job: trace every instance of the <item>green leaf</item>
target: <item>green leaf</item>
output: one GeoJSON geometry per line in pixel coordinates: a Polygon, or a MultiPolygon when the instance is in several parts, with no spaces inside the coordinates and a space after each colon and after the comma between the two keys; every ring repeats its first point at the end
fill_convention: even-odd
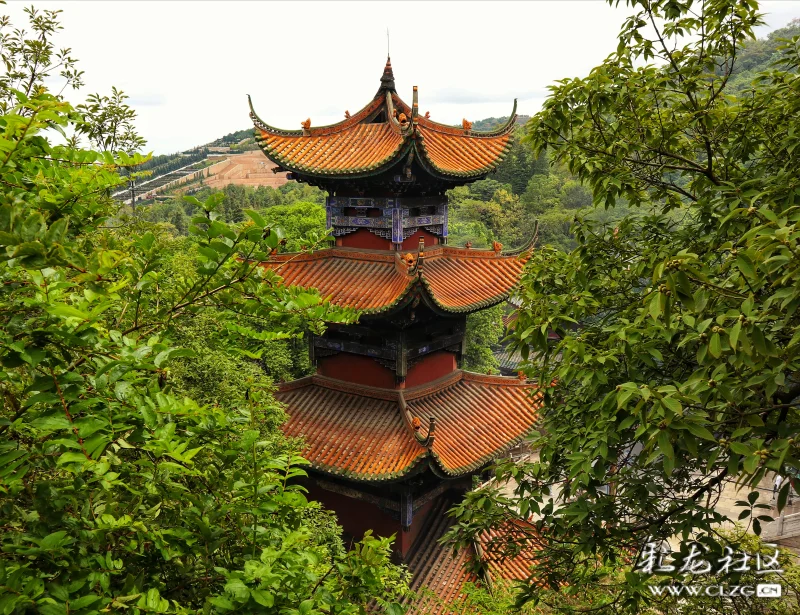
{"type": "Polygon", "coordinates": [[[86,457],[83,453],[75,452],[65,452],[58,456],[57,465],[63,465],[69,463],[79,463],[83,464],[88,461],[86,457]]]}
{"type": "Polygon", "coordinates": [[[60,316],[66,318],[77,318],[83,320],[89,320],[90,316],[89,314],[69,305],[63,304],[53,304],[46,307],[48,312],[56,316],[60,316]]]}
{"type": "Polygon", "coordinates": [[[254,601],[261,605],[269,608],[273,607],[274,603],[274,594],[264,590],[256,589],[250,589],[250,595],[254,601]]]}
{"type": "Polygon", "coordinates": [[[674,459],[674,450],[672,445],[670,441],[670,433],[666,430],[661,430],[657,438],[657,444],[659,449],[663,455],[671,459],[674,459]]]}
{"type": "Polygon", "coordinates": [[[737,320],[731,328],[729,332],[729,337],[731,348],[735,350],[741,330],[741,322],[737,320]]]}
{"type": "Polygon", "coordinates": [[[264,219],[256,210],[247,209],[243,211],[255,224],[257,226],[261,228],[265,227],[266,223],[264,219]]]}
{"type": "Polygon", "coordinates": [[[679,413],[682,411],[683,407],[679,400],[674,397],[664,397],[660,400],[662,404],[673,412],[675,413],[679,413]]]}
{"type": "Polygon", "coordinates": [[[67,531],[58,531],[50,534],[39,541],[39,545],[42,549],[49,550],[55,549],[73,542],[72,538],[67,537],[67,531]]]}
{"type": "Polygon", "coordinates": [[[657,321],[663,311],[663,303],[662,301],[664,297],[662,293],[654,292],[649,305],[649,313],[653,320],[657,321]]]}
{"type": "Polygon", "coordinates": [[[751,454],[752,450],[750,447],[740,442],[730,442],[729,446],[732,451],[740,455],[746,456],[751,454]]]}
{"type": "Polygon", "coordinates": [[[88,594],[77,599],[69,601],[69,607],[71,611],[75,611],[90,606],[102,598],[98,595],[92,594],[88,594]]]}
{"type": "Polygon", "coordinates": [[[710,340],[709,345],[709,352],[714,358],[718,358],[721,354],[721,341],[719,333],[713,333],[710,340]]]}
{"type": "Polygon", "coordinates": [[[790,490],[791,486],[791,482],[789,480],[785,480],[779,491],[777,499],[777,509],[779,513],[785,508],[790,490]]]}
{"type": "Polygon", "coordinates": [[[224,596],[215,596],[211,598],[210,597],[209,602],[216,607],[225,611],[232,611],[236,609],[234,605],[231,600],[224,596]]]}
{"type": "Polygon", "coordinates": [[[751,474],[755,472],[758,467],[760,463],[760,457],[753,455],[746,457],[743,464],[743,468],[746,473],[751,474]]]}
{"type": "Polygon", "coordinates": [[[702,426],[695,423],[686,423],[686,427],[689,432],[698,437],[709,441],[716,442],[716,438],[714,436],[707,428],[702,426]]]}
{"type": "Polygon", "coordinates": [[[187,357],[194,357],[195,353],[193,350],[185,348],[172,348],[161,352],[154,358],[154,365],[159,368],[174,358],[187,357]]]}
{"type": "Polygon", "coordinates": [[[740,271],[747,277],[751,279],[756,278],[756,274],[755,267],[751,259],[744,253],[740,252],[736,257],[736,264],[740,271]]]}

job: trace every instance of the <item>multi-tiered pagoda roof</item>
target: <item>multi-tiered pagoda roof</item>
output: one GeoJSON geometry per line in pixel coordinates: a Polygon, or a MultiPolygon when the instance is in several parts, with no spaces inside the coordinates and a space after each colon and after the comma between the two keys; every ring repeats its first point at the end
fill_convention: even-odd
{"type": "MultiPolygon", "coordinates": [[[[475,556],[487,561],[480,548],[460,552],[455,560],[438,541],[453,521],[444,514],[460,494],[472,487],[472,479],[494,459],[506,454],[533,430],[543,397],[536,384],[523,378],[474,374],[459,368],[465,349],[466,315],[507,300],[525,267],[531,245],[506,253],[498,242],[483,250],[448,245],[448,189],[484,178],[498,166],[510,148],[515,115],[495,131],[473,131],[469,121],[457,127],[438,123],[419,111],[417,87],[409,106],[396,93],[391,64],[387,59],[379,91],[365,107],[336,124],[315,127],[309,118],[296,130],[280,130],[265,123],[250,106],[258,144],[280,171],[290,171],[291,178],[327,189],[326,220],[337,246],[308,253],[273,254],[262,266],[279,274],[287,285],[316,289],[334,305],[356,309],[362,314],[358,324],[331,325],[323,335],[310,336],[310,353],[318,373],[280,386],[276,396],[287,408],[286,434],[304,439],[304,455],[311,465],[306,485],[310,495],[336,510],[345,532],[357,537],[367,528],[382,536],[396,535],[395,549],[412,572],[414,588],[427,587],[443,600],[413,604],[412,611],[430,614],[449,611],[458,600],[464,582],[475,579],[461,565],[475,556]]],[[[512,576],[520,577],[530,563],[525,561],[512,576]]],[[[499,577],[507,574],[495,565],[499,577]]]]}

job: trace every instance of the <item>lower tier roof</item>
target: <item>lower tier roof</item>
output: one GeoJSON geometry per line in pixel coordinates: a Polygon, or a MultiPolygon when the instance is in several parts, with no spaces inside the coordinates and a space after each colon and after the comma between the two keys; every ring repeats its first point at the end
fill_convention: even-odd
{"type": "Polygon", "coordinates": [[[383,481],[399,479],[427,464],[436,472],[455,477],[470,473],[506,452],[532,430],[540,407],[542,395],[533,383],[516,378],[482,375],[459,370],[430,383],[405,390],[385,389],[358,385],[318,375],[307,377],[281,386],[276,396],[286,407],[289,419],[284,429],[287,435],[304,437],[306,444],[304,455],[315,470],[357,481],[383,481]],[[431,430],[431,419],[435,419],[435,429],[431,430]]]}
{"type": "Polygon", "coordinates": [[[279,274],[287,285],[317,289],[336,306],[356,308],[370,314],[388,311],[395,307],[415,289],[422,291],[432,305],[444,312],[453,313],[470,312],[494,305],[508,298],[510,292],[517,282],[528,257],[527,253],[507,255],[489,250],[468,249],[439,245],[424,249],[424,263],[420,266],[409,266],[399,252],[336,247],[307,254],[290,253],[278,255],[263,263],[263,266],[279,274]]]}

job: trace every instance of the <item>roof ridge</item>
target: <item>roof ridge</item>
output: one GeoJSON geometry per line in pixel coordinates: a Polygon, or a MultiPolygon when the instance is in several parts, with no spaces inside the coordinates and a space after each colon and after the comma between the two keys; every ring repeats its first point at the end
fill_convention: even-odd
{"type": "Polygon", "coordinates": [[[468,131],[468,136],[480,138],[488,138],[500,136],[508,132],[513,129],[517,116],[517,99],[515,98],[513,102],[513,106],[512,111],[507,121],[499,127],[488,131],[481,131],[470,129],[466,132],[463,126],[443,124],[422,116],[419,120],[419,125],[440,133],[446,134],[463,135],[468,131]]]}
{"type": "Polygon", "coordinates": [[[298,379],[287,382],[282,382],[278,384],[278,391],[282,392],[287,391],[295,390],[313,384],[313,375],[309,375],[298,379]]]}
{"type": "Polygon", "coordinates": [[[443,256],[457,256],[469,258],[500,258],[513,259],[525,254],[527,245],[511,251],[496,251],[490,248],[469,248],[444,244],[430,247],[430,256],[435,256],[437,251],[436,248],[442,248],[437,252],[441,252],[443,256]]]}
{"type": "Polygon", "coordinates": [[[404,389],[404,401],[411,401],[433,394],[455,384],[462,379],[463,374],[463,370],[458,369],[446,375],[432,381],[418,385],[414,387],[404,389]]]}
{"type": "MultiPolygon", "coordinates": [[[[344,119],[334,123],[317,126],[310,126],[307,132],[309,136],[324,136],[334,134],[361,122],[380,107],[381,107],[384,101],[381,97],[376,96],[354,114],[350,115],[344,119]]],[[[298,130],[277,128],[266,123],[259,117],[254,108],[250,95],[248,93],[248,102],[250,109],[250,115],[255,127],[261,130],[283,136],[302,136],[306,133],[303,129],[298,130]]]]}
{"type": "Polygon", "coordinates": [[[337,258],[345,258],[353,256],[364,256],[363,260],[376,261],[381,261],[389,263],[393,263],[395,259],[394,255],[398,253],[393,250],[382,250],[362,248],[332,246],[318,250],[311,251],[289,252],[280,253],[262,262],[269,263],[280,263],[285,262],[291,259],[300,262],[305,262],[322,258],[332,257],[337,258]]]}
{"type": "Polygon", "coordinates": [[[313,384],[329,389],[351,394],[389,401],[393,401],[397,402],[399,407],[399,389],[392,389],[359,384],[330,377],[318,374],[310,376],[312,380],[313,384]]]}
{"type": "Polygon", "coordinates": [[[529,379],[522,380],[518,377],[487,374],[482,374],[474,372],[463,371],[463,379],[468,381],[477,382],[490,385],[506,386],[510,385],[526,387],[539,388],[538,383],[529,379]]]}

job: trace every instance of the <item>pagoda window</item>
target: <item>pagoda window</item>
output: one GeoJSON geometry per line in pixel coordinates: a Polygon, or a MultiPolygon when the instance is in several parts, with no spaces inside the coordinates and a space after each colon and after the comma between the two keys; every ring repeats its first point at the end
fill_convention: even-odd
{"type": "Polygon", "coordinates": [[[348,207],[343,209],[343,216],[350,216],[365,217],[374,218],[381,217],[383,213],[380,208],[364,208],[348,207]]]}
{"type": "Polygon", "coordinates": [[[437,212],[435,206],[422,206],[420,207],[413,207],[409,209],[409,216],[414,217],[430,215],[435,215],[437,212]]]}

